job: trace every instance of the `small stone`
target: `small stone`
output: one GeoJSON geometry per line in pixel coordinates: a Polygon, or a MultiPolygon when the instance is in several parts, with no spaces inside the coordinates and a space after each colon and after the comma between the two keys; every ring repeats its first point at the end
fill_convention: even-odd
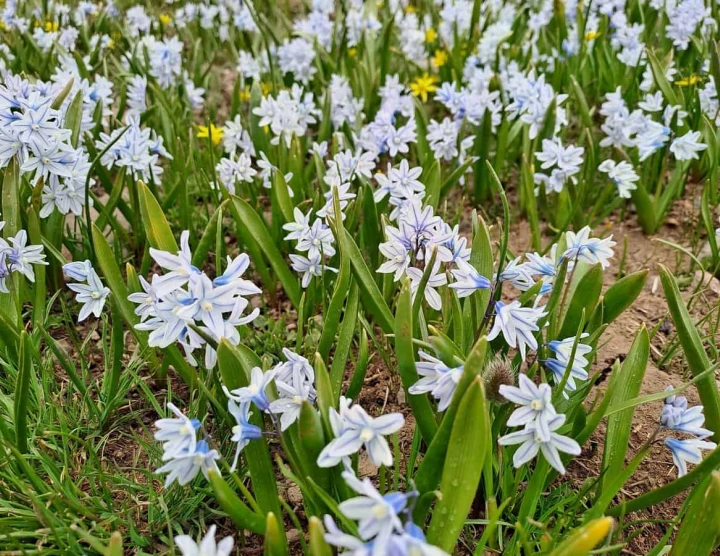
{"type": "Polygon", "coordinates": [[[303,498],[300,488],[296,486],[290,486],[287,491],[287,496],[288,500],[291,504],[296,505],[301,503],[303,498]]]}
{"type": "Polygon", "coordinates": [[[299,541],[300,535],[297,529],[291,529],[286,532],[288,542],[291,543],[299,541]]]}
{"type": "Polygon", "coordinates": [[[358,475],[361,477],[373,477],[377,476],[379,468],[369,460],[367,454],[363,453],[360,456],[358,463],[358,475]]]}
{"type": "Polygon", "coordinates": [[[405,391],[403,387],[398,388],[397,396],[397,400],[400,405],[405,404],[406,400],[406,396],[405,391]]]}

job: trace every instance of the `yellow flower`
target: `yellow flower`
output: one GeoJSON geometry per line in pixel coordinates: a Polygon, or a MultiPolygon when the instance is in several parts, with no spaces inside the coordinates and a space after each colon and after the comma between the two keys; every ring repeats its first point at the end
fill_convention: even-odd
{"type": "Polygon", "coordinates": [[[357,49],[353,47],[348,50],[348,54],[351,58],[355,58],[357,54],[357,49]]]}
{"type": "Polygon", "coordinates": [[[432,43],[436,41],[437,35],[436,31],[432,28],[430,28],[426,31],[425,36],[425,42],[428,43],[432,43]]]}
{"type": "Polygon", "coordinates": [[[266,96],[271,92],[273,88],[272,83],[262,82],[261,85],[261,89],[264,96],[266,96]]]}
{"type": "Polygon", "coordinates": [[[113,49],[115,45],[115,41],[113,39],[109,39],[107,43],[107,48],[111,50],[113,49]]]}
{"type": "Polygon", "coordinates": [[[434,56],[432,60],[433,65],[437,68],[439,68],[446,64],[448,59],[448,55],[446,51],[442,50],[436,50],[434,56]]]}
{"type": "Polygon", "coordinates": [[[251,95],[250,89],[247,85],[244,89],[239,92],[239,97],[240,101],[245,102],[246,102],[250,101],[251,95]]]}
{"type": "Polygon", "coordinates": [[[420,97],[423,102],[427,102],[428,94],[437,90],[437,86],[436,84],[438,80],[436,76],[431,76],[427,73],[424,73],[423,76],[417,78],[414,82],[409,85],[413,96],[420,97]]]}
{"type": "Polygon", "coordinates": [[[405,9],[405,13],[407,14],[411,14],[416,12],[416,10],[414,6],[408,5],[405,9]]]}
{"type": "Polygon", "coordinates": [[[592,41],[600,37],[601,33],[597,31],[589,31],[585,36],[585,40],[588,42],[592,41]]]}
{"type": "Polygon", "coordinates": [[[44,28],[46,32],[53,32],[58,30],[59,28],[59,22],[48,21],[44,23],[44,28]]]}
{"type": "Polygon", "coordinates": [[[171,22],[171,18],[168,14],[164,13],[163,13],[159,15],[159,20],[164,26],[168,26],[171,22]]]}
{"type": "Polygon", "coordinates": [[[213,124],[210,124],[210,127],[204,126],[199,126],[197,136],[199,138],[210,138],[214,145],[218,145],[221,141],[223,137],[223,129],[217,127],[213,124]]]}
{"type": "Polygon", "coordinates": [[[700,77],[696,75],[692,75],[674,82],[677,86],[685,87],[692,86],[696,84],[701,81],[700,77]]]}

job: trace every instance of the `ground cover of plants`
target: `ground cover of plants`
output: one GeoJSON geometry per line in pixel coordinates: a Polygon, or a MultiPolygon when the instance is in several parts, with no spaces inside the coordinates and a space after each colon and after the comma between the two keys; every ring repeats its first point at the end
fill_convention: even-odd
{"type": "Polygon", "coordinates": [[[720,398],[716,376],[720,360],[720,197],[719,4],[703,0],[532,1],[491,0],[62,2],[5,0],[0,21],[0,554],[362,555],[523,554],[713,554],[720,545],[720,398]]]}

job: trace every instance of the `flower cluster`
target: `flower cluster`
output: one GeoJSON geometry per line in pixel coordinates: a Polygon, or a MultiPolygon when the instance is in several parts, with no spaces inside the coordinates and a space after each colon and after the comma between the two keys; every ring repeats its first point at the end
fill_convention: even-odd
{"type": "MultiPolygon", "coordinates": [[[[687,474],[687,463],[699,464],[702,460],[702,450],[715,450],[717,444],[707,439],[714,433],[703,427],[705,419],[703,412],[703,406],[689,406],[687,399],[683,396],[672,394],[665,399],[660,419],[661,427],[668,430],[687,434],[692,438],[680,439],[669,437],[664,440],[664,445],[670,449],[674,463],[678,471],[678,477],[687,474]]],[[[665,390],[673,391],[673,387],[669,387],[665,390]]]]}
{"type": "MultiPolygon", "coordinates": [[[[8,281],[14,273],[25,276],[31,282],[35,282],[35,276],[34,265],[47,265],[43,251],[44,247],[41,245],[28,245],[28,236],[26,230],[19,230],[15,236],[9,238],[9,242],[0,237],[0,293],[9,293],[8,281]]],[[[5,226],[6,222],[0,222],[0,232],[5,226]]]]}
{"type": "Polygon", "coordinates": [[[166,271],[162,274],[154,274],[150,282],[141,277],[143,291],[131,294],[128,299],[138,305],[135,312],[141,319],[136,329],[149,332],[149,346],[166,347],[176,342],[182,346],[188,359],[193,365],[197,364],[192,352],[205,346],[205,365],[209,368],[214,367],[217,356],[215,349],[207,342],[203,335],[207,335],[217,341],[224,339],[236,345],[241,340],[237,327],[253,321],[259,314],[258,307],[244,315],[249,305],[248,296],[259,294],[261,290],[251,282],[242,278],[250,263],[249,257],[245,254],[227,260],[227,267],[223,273],[212,280],[192,263],[192,255],[189,245],[189,231],[184,231],[181,237],[181,248],[176,254],[151,248],[150,255],[157,264],[166,271]]]}
{"type": "Polygon", "coordinates": [[[523,430],[510,433],[498,439],[498,443],[504,446],[521,444],[513,456],[514,467],[520,467],[534,458],[540,451],[549,464],[560,473],[565,474],[565,468],[560,456],[560,452],[578,456],[582,450],[576,441],[557,432],[564,424],[566,420],[565,415],[557,413],[551,401],[552,391],[548,384],[535,385],[525,374],[519,374],[519,386],[500,385],[500,394],[508,400],[520,406],[513,413],[508,420],[507,425],[512,427],[523,426],[523,430]]]}

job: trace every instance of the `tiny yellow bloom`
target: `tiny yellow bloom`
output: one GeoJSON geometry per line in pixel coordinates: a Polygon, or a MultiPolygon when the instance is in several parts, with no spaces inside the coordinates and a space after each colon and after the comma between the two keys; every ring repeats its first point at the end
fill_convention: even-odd
{"type": "Polygon", "coordinates": [[[432,76],[425,72],[422,76],[417,78],[410,85],[412,95],[421,98],[422,102],[427,102],[428,94],[437,90],[437,86],[436,84],[438,80],[436,76],[432,76]]]}
{"type": "Polygon", "coordinates": [[[107,43],[107,48],[111,50],[115,47],[115,42],[113,39],[109,39],[107,43]]]}
{"type": "Polygon", "coordinates": [[[251,96],[251,92],[249,86],[246,86],[244,89],[239,92],[239,97],[240,101],[245,102],[251,101],[250,100],[251,96]]]}
{"type": "Polygon", "coordinates": [[[430,28],[426,31],[425,36],[425,42],[428,43],[432,43],[436,41],[437,35],[437,34],[435,30],[436,29],[430,28]]]}
{"type": "Polygon", "coordinates": [[[47,32],[53,32],[58,30],[59,28],[59,22],[47,21],[44,25],[44,30],[47,32]]]}
{"type": "Polygon", "coordinates": [[[436,50],[434,55],[432,59],[432,63],[434,67],[439,68],[445,65],[448,59],[448,55],[446,51],[442,50],[436,50]]]}
{"type": "Polygon", "coordinates": [[[592,41],[600,37],[601,33],[597,31],[589,31],[585,36],[585,40],[588,42],[592,41]]]}
{"type": "Polygon", "coordinates": [[[415,6],[409,5],[405,8],[405,13],[407,14],[411,14],[416,12],[415,6]]]}
{"type": "Polygon", "coordinates": [[[163,13],[159,15],[159,20],[164,26],[168,26],[171,22],[171,18],[168,14],[164,13],[163,13]]]}
{"type": "Polygon", "coordinates": [[[266,82],[262,82],[261,85],[261,89],[264,96],[266,96],[271,92],[273,88],[272,83],[266,82]]]}
{"type": "Polygon", "coordinates": [[[209,127],[205,126],[199,126],[197,136],[199,138],[210,138],[214,145],[218,145],[221,141],[223,137],[223,129],[217,127],[211,123],[209,127]]]}
{"type": "Polygon", "coordinates": [[[357,49],[353,47],[348,50],[348,54],[351,58],[355,58],[357,54],[357,49]]]}
{"type": "Polygon", "coordinates": [[[682,87],[687,87],[692,86],[696,84],[701,81],[700,77],[696,75],[691,75],[691,76],[675,81],[675,84],[682,87]]]}

